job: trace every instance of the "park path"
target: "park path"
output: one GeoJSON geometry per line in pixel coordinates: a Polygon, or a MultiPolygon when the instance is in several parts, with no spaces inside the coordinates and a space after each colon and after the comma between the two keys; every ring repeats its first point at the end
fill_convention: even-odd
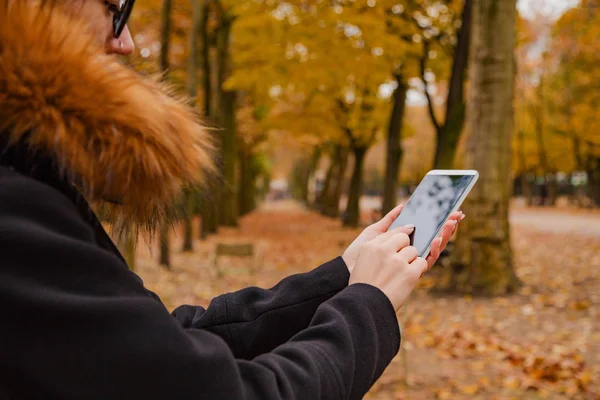
{"type": "MultiPolygon", "coordinates": [[[[562,233],[575,234],[581,236],[600,238],[600,213],[596,210],[589,211],[554,208],[528,208],[516,206],[511,209],[510,221],[512,225],[517,226],[526,230],[531,230],[548,233],[562,233]]],[[[284,201],[265,202],[261,207],[261,211],[270,213],[287,212],[306,212],[306,209],[299,203],[292,200],[282,200],[284,201]]],[[[363,197],[361,200],[361,207],[363,211],[379,207],[381,202],[377,198],[363,197]]]]}
{"type": "MultiPolygon", "coordinates": [[[[543,208],[535,207],[527,208],[515,202],[511,209],[510,221],[514,225],[527,230],[534,230],[539,232],[552,233],[564,233],[575,234],[580,236],[600,238],[600,211],[596,210],[585,210],[561,208],[543,208]]],[[[364,213],[370,210],[381,208],[381,201],[380,197],[362,196],[360,202],[360,206],[364,213]]],[[[291,207],[290,203],[287,207],[291,207]]]]}
{"type": "Polygon", "coordinates": [[[600,238],[600,213],[593,211],[587,213],[576,211],[553,209],[546,210],[542,209],[529,209],[522,208],[513,210],[510,217],[511,223],[526,229],[532,229],[538,231],[550,233],[563,233],[574,234],[582,236],[595,237],[600,238]]]}

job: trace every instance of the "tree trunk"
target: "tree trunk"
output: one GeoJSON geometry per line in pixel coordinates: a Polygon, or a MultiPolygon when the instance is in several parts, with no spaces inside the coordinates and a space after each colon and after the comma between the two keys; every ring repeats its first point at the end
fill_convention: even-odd
{"type": "Polygon", "coordinates": [[[556,181],[553,175],[548,161],[544,137],[545,125],[544,88],[544,77],[542,72],[538,88],[538,97],[539,105],[534,108],[535,112],[535,129],[537,144],[540,167],[542,175],[544,179],[544,184],[547,190],[547,199],[542,196],[541,201],[541,205],[547,205],[554,206],[556,199],[556,181]]]}
{"type": "Polygon", "coordinates": [[[237,91],[224,91],[221,96],[222,102],[222,109],[224,119],[222,141],[223,166],[224,184],[220,193],[221,197],[220,201],[221,207],[219,214],[219,218],[220,224],[227,226],[237,226],[238,211],[236,199],[237,199],[237,187],[235,179],[236,163],[237,159],[236,142],[236,103],[237,91]]]}
{"type": "Polygon", "coordinates": [[[189,190],[185,191],[184,199],[183,232],[183,239],[182,252],[193,252],[193,231],[192,224],[193,218],[194,200],[194,192],[189,190]]]}
{"type": "Polygon", "coordinates": [[[473,0],[465,0],[462,13],[461,26],[457,36],[457,43],[455,48],[451,73],[449,88],[446,101],[446,110],[444,123],[437,131],[437,138],[436,151],[434,161],[434,168],[439,169],[452,169],[454,164],[454,159],[465,119],[464,82],[468,64],[472,24],[473,0]]]}
{"type": "Polygon", "coordinates": [[[589,189],[590,197],[593,203],[596,207],[600,207],[600,157],[595,157],[595,159],[592,163],[592,168],[588,170],[588,185],[589,189]]]}
{"type": "Polygon", "coordinates": [[[367,151],[367,147],[357,147],[352,149],[354,156],[354,168],[351,180],[351,183],[348,196],[348,202],[344,219],[344,226],[353,227],[358,226],[360,215],[360,210],[359,203],[362,192],[363,174],[364,159],[367,151]]]}
{"type": "Polygon", "coordinates": [[[313,206],[317,210],[322,213],[324,213],[325,205],[327,201],[327,197],[331,195],[332,187],[333,176],[338,166],[333,160],[335,160],[332,158],[325,177],[322,188],[317,197],[313,206]]]}
{"type": "Polygon", "coordinates": [[[202,13],[202,17],[200,21],[199,34],[202,40],[202,52],[204,100],[203,104],[204,108],[204,114],[206,118],[210,119],[213,115],[211,98],[213,89],[212,80],[211,55],[211,41],[208,24],[209,18],[209,4],[210,0],[204,0],[202,13]]]}
{"type": "Polygon", "coordinates": [[[487,295],[500,295],[515,291],[520,283],[514,271],[509,229],[509,202],[511,191],[511,139],[514,115],[513,102],[515,75],[513,56],[516,32],[516,0],[474,0],[469,97],[469,107],[467,118],[470,133],[465,158],[465,167],[478,170],[480,174],[479,181],[465,202],[463,208],[467,217],[460,229],[451,266],[452,273],[439,286],[456,292],[487,295]]]}
{"type": "Polygon", "coordinates": [[[123,254],[127,264],[129,266],[130,270],[135,271],[135,255],[136,245],[135,247],[136,241],[133,232],[128,232],[125,238],[123,245],[123,254]]]}
{"type": "MultiPolygon", "coordinates": [[[[160,66],[161,70],[165,75],[165,79],[170,66],[169,61],[170,36],[171,30],[171,24],[172,0],[164,0],[161,12],[161,37],[160,66]]],[[[170,268],[169,239],[169,227],[168,222],[164,221],[161,226],[159,235],[160,247],[160,264],[164,266],[168,269],[170,268]]]]}
{"type": "Polygon", "coordinates": [[[170,67],[169,58],[171,23],[172,0],[163,0],[161,12],[161,44],[159,60],[160,64],[161,72],[166,73],[170,67]]]}
{"type": "Polygon", "coordinates": [[[310,207],[316,200],[310,198],[310,188],[309,186],[311,181],[311,177],[313,176],[318,164],[321,157],[321,148],[317,146],[314,149],[306,172],[306,176],[304,178],[305,189],[304,190],[305,194],[305,198],[304,200],[306,205],[310,207]]]}
{"type": "Polygon", "coordinates": [[[335,218],[339,215],[339,205],[342,194],[344,190],[346,173],[349,155],[349,148],[344,146],[340,150],[339,156],[337,159],[332,161],[337,164],[331,188],[329,191],[330,195],[325,198],[324,209],[324,215],[335,218]]]}
{"type": "MultiPolygon", "coordinates": [[[[212,81],[211,54],[211,40],[208,27],[209,13],[209,0],[204,0],[203,5],[203,9],[200,29],[200,34],[202,38],[203,87],[204,91],[204,116],[209,121],[214,122],[213,118],[212,95],[213,88],[212,81]]],[[[211,232],[211,215],[215,206],[207,197],[201,197],[201,204],[200,237],[204,241],[211,232]]]]}
{"type": "Polygon", "coordinates": [[[257,206],[257,198],[259,195],[257,188],[257,184],[259,175],[259,170],[256,165],[257,161],[256,159],[256,155],[251,153],[248,157],[249,166],[250,166],[248,175],[247,179],[249,184],[247,195],[247,214],[255,210],[257,206]]]}
{"type": "Polygon", "coordinates": [[[327,198],[331,195],[333,179],[335,173],[339,165],[337,161],[340,155],[341,149],[341,145],[335,145],[334,150],[332,154],[330,154],[330,163],[328,167],[323,186],[315,201],[314,207],[323,214],[325,209],[325,205],[327,202],[327,198]]]}
{"type": "Polygon", "coordinates": [[[396,194],[398,182],[398,178],[402,155],[401,136],[402,126],[404,117],[406,94],[408,86],[404,81],[403,75],[395,74],[394,76],[397,83],[397,87],[394,92],[393,97],[393,104],[388,127],[386,167],[386,171],[384,181],[382,208],[382,214],[385,215],[394,208],[397,204],[396,194]]]}
{"type": "Polygon", "coordinates": [[[518,137],[518,151],[520,176],[520,185],[522,193],[526,200],[526,206],[532,206],[533,202],[531,190],[527,177],[527,167],[525,151],[525,145],[524,134],[523,130],[519,129],[517,133],[518,137]]]}
{"type": "Polygon", "coordinates": [[[170,243],[169,234],[170,226],[167,222],[161,225],[159,238],[160,256],[159,263],[164,267],[169,270],[171,269],[170,248],[170,243]]]}
{"type": "Polygon", "coordinates": [[[240,216],[243,216],[253,211],[255,205],[256,187],[255,177],[254,176],[252,162],[252,155],[246,150],[241,150],[239,153],[239,157],[240,161],[239,166],[240,170],[239,175],[239,197],[238,195],[239,203],[239,208],[240,216]]]}
{"type": "Polygon", "coordinates": [[[237,94],[235,90],[225,90],[224,84],[230,71],[230,46],[231,30],[233,22],[229,17],[223,16],[217,34],[218,80],[219,101],[220,109],[218,123],[223,127],[221,138],[222,162],[224,183],[220,195],[219,223],[226,226],[237,226],[237,218],[238,212],[236,198],[236,188],[235,175],[237,154],[236,149],[236,110],[237,94]]]}
{"type": "MultiPolygon", "coordinates": [[[[190,32],[189,41],[188,74],[188,94],[192,107],[196,108],[197,84],[198,62],[198,43],[201,24],[203,19],[202,16],[203,8],[199,0],[191,0],[191,3],[193,11],[192,24],[190,32]]],[[[193,251],[193,229],[192,222],[193,218],[194,192],[188,189],[184,194],[184,204],[183,226],[184,230],[183,251],[193,251]]]]}
{"type": "MultiPolygon", "coordinates": [[[[581,148],[581,140],[575,133],[572,137],[573,154],[575,163],[574,171],[584,171],[584,165],[583,156],[581,148]]],[[[584,198],[585,196],[581,189],[581,186],[575,186],[573,196],[574,204],[578,207],[584,206],[584,198]]]]}

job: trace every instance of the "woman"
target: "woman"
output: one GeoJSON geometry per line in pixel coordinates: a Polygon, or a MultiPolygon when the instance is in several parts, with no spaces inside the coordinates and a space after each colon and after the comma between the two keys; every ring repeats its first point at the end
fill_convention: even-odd
{"type": "Polygon", "coordinates": [[[409,244],[410,226],[386,233],[400,207],[364,231],[342,256],[308,273],[288,277],[270,290],[250,288],[216,297],[207,309],[181,305],[171,315],[160,301],[127,266],[87,203],[110,200],[112,219],[130,227],[151,230],[168,214],[167,208],[181,188],[198,182],[204,174],[213,172],[210,141],[183,101],[174,100],[158,82],[145,80],[119,64],[112,54],[130,54],[135,47],[125,24],[134,1],[66,0],[52,2],[0,0],[0,263],[0,300],[4,308],[0,338],[0,398],[131,399],[139,398],[276,399],[359,399],[365,394],[398,351],[400,340],[396,314],[420,277],[434,263],[462,216],[458,213],[447,223],[428,260],[422,260],[409,244]]]}

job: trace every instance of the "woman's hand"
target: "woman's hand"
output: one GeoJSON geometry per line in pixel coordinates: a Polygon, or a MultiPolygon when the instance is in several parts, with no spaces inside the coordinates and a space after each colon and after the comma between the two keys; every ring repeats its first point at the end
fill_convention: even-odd
{"type": "MultiPolygon", "coordinates": [[[[406,300],[421,277],[428,267],[427,260],[418,257],[417,248],[409,246],[410,240],[408,234],[400,229],[395,229],[378,236],[374,239],[362,244],[353,270],[350,275],[349,284],[362,283],[369,284],[381,290],[388,298],[397,312],[406,300]]],[[[412,233],[412,229],[408,229],[408,233],[412,233]]]]}
{"type": "MultiPolygon", "coordinates": [[[[363,244],[368,242],[387,232],[389,228],[401,212],[403,205],[399,205],[391,211],[379,221],[366,228],[350,245],[343,254],[342,257],[348,268],[351,274],[356,263],[359,253],[360,248],[363,244]]],[[[431,247],[430,254],[427,258],[428,269],[435,264],[441,253],[445,248],[448,242],[455,231],[458,224],[464,217],[463,212],[457,212],[452,214],[442,228],[440,237],[434,240],[431,247]]],[[[396,229],[405,233],[410,233],[405,227],[401,227],[396,229]]]]}

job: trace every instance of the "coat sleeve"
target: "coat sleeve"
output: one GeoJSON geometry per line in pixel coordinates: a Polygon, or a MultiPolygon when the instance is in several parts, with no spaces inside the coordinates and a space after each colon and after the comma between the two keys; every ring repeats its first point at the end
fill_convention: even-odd
{"type": "Polygon", "coordinates": [[[229,345],[219,336],[209,331],[177,322],[161,303],[149,295],[134,274],[125,268],[113,254],[96,246],[91,228],[83,221],[70,201],[52,188],[26,179],[10,179],[0,183],[0,251],[2,258],[0,273],[0,297],[6,306],[0,338],[0,360],[7,375],[7,390],[18,398],[33,397],[110,399],[152,398],[187,399],[361,399],[398,351],[400,339],[398,326],[393,308],[386,296],[375,287],[362,284],[350,285],[319,304],[306,327],[272,350],[251,359],[236,358],[229,345]]]}
{"type": "Polygon", "coordinates": [[[226,339],[237,358],[249,359],[269,351],[288,340],[301,330],[307,328],[317,309],[321,304],[335,295],[348,285],[349,273],[343,259],[339,257],[309,272],[290,276],[270,289],[251,287],[232,293],[225,294],[213,299],[206,311],[203,307],[185,305],[174,309],[173,314],[183,327],[208,330],[226,339]]]}

